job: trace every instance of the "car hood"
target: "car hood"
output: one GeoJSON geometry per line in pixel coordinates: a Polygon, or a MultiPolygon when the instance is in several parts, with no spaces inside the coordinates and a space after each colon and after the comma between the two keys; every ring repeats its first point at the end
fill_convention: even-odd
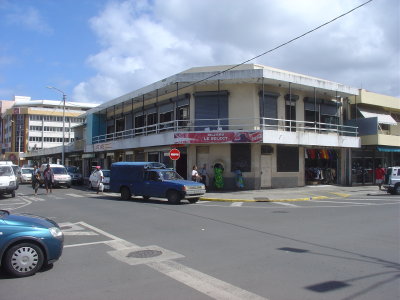
{"type": "Polygon", "coordinates": [[[49,219],[39,216],[37,216],[29,214],[9,214],[11,215],[6,215],[3,217],[3,221],[7,224],[17,226],[25,226],[38,227],[47,228],[54,227],[58,227],[57,223],[49,219]]]}
{"type": "Polygon", "coordinates": [[[178,179],[180,180],[163,180],[166,182],[174,183],[176,184],[188,186],[199,186],[197,187],[204,186],[202,185],[204,184],[193,181],[190,181],[182,179],[178,179]]]}

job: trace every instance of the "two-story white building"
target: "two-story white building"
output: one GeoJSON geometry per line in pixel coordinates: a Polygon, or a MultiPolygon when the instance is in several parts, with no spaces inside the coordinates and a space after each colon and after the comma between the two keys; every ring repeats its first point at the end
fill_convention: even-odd
{"type": "Polygon", "coordinates": [[[358,89],[341,84],[313,77],[254,64],[246,64],[239,67],[221,66],[193,68],[169,77],[112,100],[86,112],[87,121],[84,160],[84,168],[88,173],[93,165],[100,165],[108,169],[113,161],[159,161],[175,167],[182,176],[189,178],[193,164],[202,167],[205,163],[212,182],[215,164],[223,165],[224,188],[234,188],[234,171],[239,168],[243,172],[246,187],[251,189],[302,186],[308,184],[346,184],[351,176],[351,149],[361,147],[356,126],[348,126],[346,122],[350,117],[349,103],[351,98],[358,95],[358,89]],[[173,148],[180,150],[180,158],[174,163],[169,157],[169,151],[173,148]]]}

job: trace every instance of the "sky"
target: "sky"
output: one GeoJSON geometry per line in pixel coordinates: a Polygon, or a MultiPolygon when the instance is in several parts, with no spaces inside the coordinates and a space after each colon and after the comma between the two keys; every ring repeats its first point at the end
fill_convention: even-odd
{"type": "MultiPolygon", "coordinates": [[[[220,65],[237,65],[296,37],[338,16],[368,0],[357,0],[0,0],[0,100],[13,100],[15,95],[28,96],[35,100],[46,99],[62,99],[62,93],[45,87],[52,86],[64,92],[68,101],[103,103],[147,85],[193,67],[220,65]]],[[[373,1],[330,24],[298,40],[250,62],[316,77],[386,95],[400,97],[400,0],[374,0],[373,1]]]]}

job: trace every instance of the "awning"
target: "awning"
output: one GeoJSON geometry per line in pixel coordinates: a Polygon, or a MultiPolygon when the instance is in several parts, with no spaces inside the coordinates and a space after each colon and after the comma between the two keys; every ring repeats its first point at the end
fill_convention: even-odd
{"type": "Polygon", "coordinates": [[[358,107],[359,112],[363,115],[364,118],[368,118],[377,117],[378,121],[378,123],[382,124],[397,125],[397,123],[390,114],[384,111],[376,109],[366,108],[362,108],[358,107]]]}
{"type": "Polygon", "coordinates": [[[386,147],[378,146],[377,149],[378,151],[383,152],[400,152],[400,147],[386,147]]]}

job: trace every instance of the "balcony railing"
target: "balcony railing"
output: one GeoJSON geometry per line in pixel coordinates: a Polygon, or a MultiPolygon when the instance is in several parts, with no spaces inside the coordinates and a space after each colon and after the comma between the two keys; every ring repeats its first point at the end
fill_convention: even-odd
{"type": "Polygon", "coordinates": [[[299,121],[282,119],[266,118],[253,118],[251,119],[207,119],[185,120],[178,120],[155,124],[122,131],[96,136],[92,139],[93,144],[101,143],[111,141],[122,139],[127,139],[145,135],[157,134],[170,131],[186,131],[190,132],[213,131],[242,131],[265,130],[300,132],[312,132],[322,134],[335,134],[345,136],[358,136],[358,127],[327,123],[304,121],[299,121]]]}

